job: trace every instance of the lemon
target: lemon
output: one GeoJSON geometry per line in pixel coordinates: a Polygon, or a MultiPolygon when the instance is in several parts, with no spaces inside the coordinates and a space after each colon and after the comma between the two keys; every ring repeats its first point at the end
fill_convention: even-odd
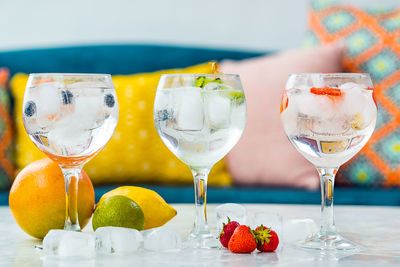
{"type": "Polygon", "coordinates": [[[133,186],[121,186],[104,194],[99,201],[98,205],[101,205],[102,202],[109,198],[113,196],[119,195],[128,197],[136,202],[141,208],[144,214],[144,229],[148,229],[158,227],[163,225],[170,220],[175,216],[176,216],[177,212],[172,206],[168,205],[162,197],[154,191],[149,189],[133,186]]]}
{"type": "Polygon", "coordinates": [[[94,213],[92,221],[93,231],[100,227],[111,226],[120,227],[131,228],[139,230],[143,230],[144,226],[144,215],[142,210],[136,202],[129,198],[125,196],[113,196],[108,198],[103,201],[97,207],[94,213]]]}

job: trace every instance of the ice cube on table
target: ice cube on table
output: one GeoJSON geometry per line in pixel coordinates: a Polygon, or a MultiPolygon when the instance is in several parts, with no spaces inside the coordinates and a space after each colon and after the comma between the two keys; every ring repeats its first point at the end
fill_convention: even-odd
{"type": "Polygon", "coordinates": [[[70,266],[77,267],[94,267],[96,266],[94,257],[92,259],[74,258],[68,257],[64,258],[52,257],[48,257],[44,256],[46,257],[42,257],[42,267],[72,267],[70,266]]]}
{"type": "Polygon", "coordinates": [[[205,97],[205,110],[206,118],[209,124],[209,128],[225,128],[229,127],[230,123],[231,113],[231,101],[226,91],[224,95],[219,91],[215,92],[207,93],[205,97]]]}
{"type": "Polygon", "coordinates": [[[223,223],[227,224],[228,220],[228,216],[231,221],[235,221],[239,223],[240,224],[247,224],[247,215],[246,208],[243,206],[239,204],[231,203],[226,203],[228,204],[223,204],[216,207],[216,216],[217,230],[219,234],[222,231],[223,223]]]}
{"type": "Polygon", "coordinates": [[[46,256],[74,257],[85,258],[90,258],[94,257],[95,253],[95,239],[93,234],[72,231],[62,230],[50,230],[43,240],[43,251],[46,256]]]}
{"type": "Polygon", "coordinates": [[[176,102],[175,110],[176,114],[176,120],[175,129],[183,131],[198,131],[202,130],[204,122],[203,100],[200,88],[192,87],[186,87],[184,88],[177,89],[174,91],[176,102]]]}
{"type": "Polygon", "coordinates": [[[318,228],[315,222],[311,219],[288,219],[290,220],[285,220],[283,223],[283,241],[286,243],[290,243],[302,241],[316,233],[317,233],[318,229],[318,228]]]}
{"type": "Polygon", "coordinates": [[[270,212],[266,212],[260,211],[254,212],[250,211],[249,213],[248,211],[248,225],[249,225],[251,229],[255,229],[257,227],[262,225],[266,227],[270,228],[276,232],[279,238],[280,237],[282,236],[282,218],[278,213],[270,212]]]}
{"type": "Polygon", "coordinates": [[[143,238],[142,234],[138,230],[134,229],[118,227],[101,227],[95,230],[96,246],[96,252],[103,254],[114,254],[121,255],[131,253],[136,251],[142,247],[143,243],[143,238]]]}
{"type": "Polygon", "coordinates": [[[164,226],[147,231],[144,240],[144,249],[152,251],[171,251],[180,250],[182,247],[182,241],[180,235],[172,228],[168,226],[164,226]]]}

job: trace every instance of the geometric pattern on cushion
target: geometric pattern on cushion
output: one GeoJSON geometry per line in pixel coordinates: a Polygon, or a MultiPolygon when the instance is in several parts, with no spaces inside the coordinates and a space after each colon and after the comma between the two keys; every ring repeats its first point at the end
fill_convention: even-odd
{"type": "Polygon", "coordinates": [[[9,75],[9,71],[5,68],[0,68],[0,189],[8,189],[14,177],[14,173],[15,171],[13,163],[13,126],[10,109],[10,93],[7,88],[9,75]]]}
{"type": "Polygon", "coordinates": [[[309,20],[310,32],[307,36],[306,44],[343,42],[347,49],[343,61],[344,68],[349,72],[365,72],[370,74],[374,84],[374,91],[378,109],[378,116],[376,129],[368,143],[355,157],[340,168],[337,177],[337,183],[347,185],[384,186],[400,186],[400,41],[400,9],[374,9],[365,10],[352,5],[338,4],[325,0],[313,0],[309,20]]]}

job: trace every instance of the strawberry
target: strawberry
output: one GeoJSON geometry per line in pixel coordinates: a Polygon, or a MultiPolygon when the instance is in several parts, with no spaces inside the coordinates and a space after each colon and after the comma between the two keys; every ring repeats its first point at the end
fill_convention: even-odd
{"type": "Polygon", "coordinates": [[[332,88],[326,87],[322,88],[312,87],[310,90],[311,93],[318,95],[338,96],[339,96],[343,95],[342,94],[341,90],[336,88],[332,88]]]}
{"type": "Polygon", "coordinates": [[[244,225],[239,225],[235,230],[229,241],[228,246],[228,247],[231,252],[238,253],[250,253],[254,251],[257,247],[257,245],[254,233],[248,226],[244,225]]]}
{"type": "Polygon", "coordinates": [[[227,248],[228,248],[228,244],[231,237],[236,228],[241,225],[238,222],[234,221],[230,221],[230,219],[228,216],[228,222],[227,224],[223,223],[223,228],[219,236],[220,241],[223,246],[227,248]]]}
{"type": "Polygon", "coordinates": [[[257,242],[257,249],[262,252],[270,252],[275,251],[279,244],[279,240],[278,236],[275,231],[271,230],[271,229],[261,225],[254,230],[257,242]]]}
{"type": "Polygon", "coordinates": [[[284,91],[283,94],[281,102],[280,111],[281,114],[288,106],[289,99],[288,98],[286,91],[284,91]]]}

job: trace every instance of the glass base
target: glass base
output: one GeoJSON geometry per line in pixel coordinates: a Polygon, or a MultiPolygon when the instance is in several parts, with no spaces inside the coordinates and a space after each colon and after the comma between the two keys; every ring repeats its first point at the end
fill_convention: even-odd
{"type": "Polygon", "coordinates": [[[80,232],[81,230],[80,225],[78,223],[72,224],[67,221],[66,221],[64,226],[64,230],[71,231],[76,231],[80,232]]]}
{"type": "Polygon", "coordinates": [[[361,247],[337,234],[338,233],[327,235],[322,235],[319,233],[314,235],[302,242],[298,244],[300,247],[308,249],[325,250],[329,250],[350,251],[357,251],[361,250],[361,247]]]}
{"type": "Polygon", "coordinates": [[[183,245],[186,248],[198,248],[211,249],[220,247],[220,245],[219,241],[215,236],[210,233],[194,234],[192,233],[184,240],[183,245]]]}

